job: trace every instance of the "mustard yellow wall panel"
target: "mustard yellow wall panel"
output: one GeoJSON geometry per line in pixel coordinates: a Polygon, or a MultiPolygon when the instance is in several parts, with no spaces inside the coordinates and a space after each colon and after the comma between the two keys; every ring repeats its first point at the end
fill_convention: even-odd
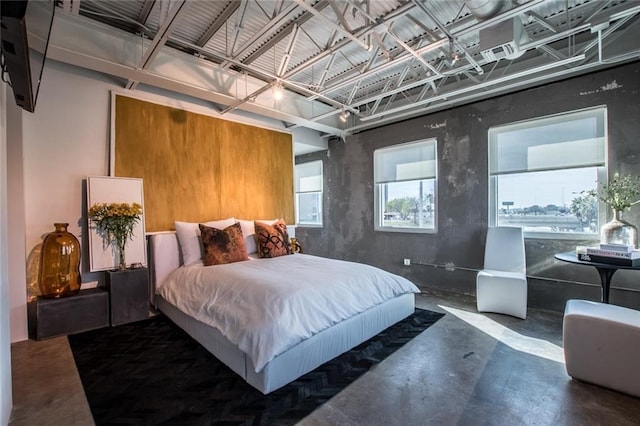
{"type": "Polygon", "coordinates": [[[220,119],[124,96],[115,95],[115,147],[114,163],[115,177],[142,177],[144,186],[145,220],[147,232],[174,230],[174,220],[200,222],[220,219],[232,216],[244,219],[265,219],[281,217],[288,223],[294,224],[293,173],[293,142],[290,134],[220,119]]]}

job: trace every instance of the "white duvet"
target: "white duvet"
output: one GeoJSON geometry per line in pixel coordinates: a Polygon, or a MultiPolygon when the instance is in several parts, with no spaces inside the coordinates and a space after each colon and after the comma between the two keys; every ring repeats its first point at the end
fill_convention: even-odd
{"type": "Polygon", "coordinates": [[[179,268],[171,273],[157,290],[159,295],[188,315],[219,330],[229,340],[252,358],[256,372],[260,372],[269,361],[298,343],[331,326],[396,296],[407,293],[418,293],[419,289],[407,279],[368,265],[301,254],[297,254],[269,259],[255,259],[229,264],[204,267],[202,263],[179,268]]]}

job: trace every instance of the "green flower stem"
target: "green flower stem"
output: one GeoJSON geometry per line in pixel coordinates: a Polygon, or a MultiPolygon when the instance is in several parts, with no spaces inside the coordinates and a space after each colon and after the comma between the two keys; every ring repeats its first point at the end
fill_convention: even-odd
{"type": "Polygon", "coordinates": [[[133,237],[133,229],[136,223],[141,219],[142,209],[138,203],[96,203],[89,208],[88,215],[89,219],[94,223],[99,234],[103,239],[107,247],[111,245],[115,247],[124,260],[124,251],[126,246],[126,242],[133,237]]]}

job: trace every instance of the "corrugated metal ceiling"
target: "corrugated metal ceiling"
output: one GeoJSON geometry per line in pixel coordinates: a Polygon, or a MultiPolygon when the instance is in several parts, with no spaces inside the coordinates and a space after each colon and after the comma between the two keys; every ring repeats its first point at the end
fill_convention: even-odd
{"type": "MultiPolygon", "coordinates": [[[[279,110],[268,91],[281,84],[293,96],[324,105],[304,110],[300,117],[310,128],[315,123],[335,134],[352,133],[407,117],[445,108],[455,102],[462,102],[639,58],[640,3],[635,1],[537,0],[505,2],[492,0],[270,0],[164,1],[142,0],[112,1],[80,0],[79,17],[96,21],[158,43],[157,48],[170,48],[205,59],[216,70],[226,70],[253,78],[258,86],[238,95],[233,103],[218,105],[222,113],[255,102],[279,110]],[[168,34],[163,40],[158,31],[168,34]],[[338,117],[348,115],[344,121],[338,117]]],[[[69,11],[74,0],[64,0],[60,7],[69,11]]],[[[299,124],[292,118],[290,125],[299,124]]],[[[130,81],[127,87],[136,88],[130,81]]]]}

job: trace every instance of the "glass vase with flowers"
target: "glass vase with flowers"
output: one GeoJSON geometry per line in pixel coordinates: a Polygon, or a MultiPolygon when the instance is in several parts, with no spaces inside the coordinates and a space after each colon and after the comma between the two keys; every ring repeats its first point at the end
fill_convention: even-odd
{"type": "Polygon", "coordinates": [[[133,229],[136,223],[140,221],[142,213],[142,208],[140,204],[136,203],[96,203],[91,206],[88,212],[88,218],[95,224],[98,234],[102,237],[106,247],[111,246],[117,251],[118,257],[118,269],[122,270],[126,269],[125,250],[127,242],[133,235],[133,229]]]}
{"type": "Polygon", "coordinates": [[[596,197],[609,206],[613,212],[613,219],[602,226],[600,236],[601,243],[614,244],[620,244],[637,248],[638,242],[638,232],[636,226],[622,219],[621,215],[625,211],[629,209],[634,205],[640,203],[640,176],[621,176],[617,171],[607,184],[603,185],[601,192],[599,193],[595,190],[588,191],[589,195],[596,197]]]}

